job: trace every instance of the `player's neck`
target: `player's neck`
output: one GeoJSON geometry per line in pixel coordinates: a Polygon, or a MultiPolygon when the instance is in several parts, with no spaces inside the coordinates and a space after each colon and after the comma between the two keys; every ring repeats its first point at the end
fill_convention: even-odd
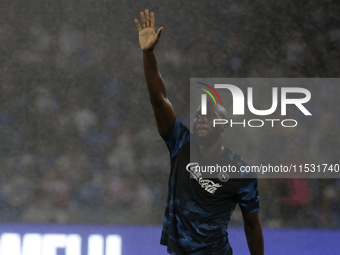
{"type": "Polygon", "coordinates": [[[216,158],[222,154],[224,150],[224,146],[222,144],[222,139],[218,139],[216,142],[209,146],[199,145],[199,151],[202,158],[208,159],[212,159],[216,158]]]}

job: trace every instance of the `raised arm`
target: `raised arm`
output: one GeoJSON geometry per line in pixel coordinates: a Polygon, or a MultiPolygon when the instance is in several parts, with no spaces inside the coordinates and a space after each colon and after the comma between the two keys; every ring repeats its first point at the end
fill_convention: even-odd
{"type": "Polygon", "coordinates": [[[163,27],[160,27],[155,34],[155,18],[153,12],[149,13],[149,11],[145,9],[145,15],[144,12],[140,12],[142,28],[137,19],[135,19],[135,23],[139,32],[139,40],[140,46],[143,52],[143,59],[144,71],[149,94],[149,98],[153,108],[154,113],[156,120],[158,130],[161,135],[167,134],[172,126],[175,120],[175,114],[172,106],[166,94],[166,90],[164,82],[158,69],[156,58],[153,51],[160,37],[163,27]]]}

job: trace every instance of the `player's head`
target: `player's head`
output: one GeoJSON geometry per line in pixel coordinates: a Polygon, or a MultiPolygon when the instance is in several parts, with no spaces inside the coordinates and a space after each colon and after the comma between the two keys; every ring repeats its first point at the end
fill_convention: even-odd
{"type": "Polygon", "coordinates": [[[194,122],[193,132],[194,134],[194,138],[197,139],[198,143],[202,145],[210,145],[214,144],[217,140],[222,138],[224,133],[227,128],[227,124],[221,125],[217,125],[213,128],[213,119],[226,119],[227,115],[226,109],[220,105],[216,105],[212,102],[208,101],[207,104],[207,114],[202,116],[201,111],[201,106],[199,106],[195,113],[194,122]]]}

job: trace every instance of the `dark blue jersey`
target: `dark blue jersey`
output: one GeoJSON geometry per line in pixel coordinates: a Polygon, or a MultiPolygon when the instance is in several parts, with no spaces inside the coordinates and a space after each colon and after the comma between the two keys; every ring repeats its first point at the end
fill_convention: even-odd
{"type": "Polygon", "coordinates": [[[232,165],[239,167],[247,164],[238,155],[227,149],[217,158],[210,162],[201,158],[194,152],[190,155],[190,132],[183,124],[176,120],[169,133],[162,137],[166,143],[170,153],[171,161],[171,169],[168,186],[169,189],[161,239],[161,244],[166,245],[167,249],[170,254],[183,255],[191,254],[200,255],[217,255],[232,254],[232,250],[229,244],[227,230],[230,219],[237,203],[243,212],[250,213],[257,211],[259,207],[259,201],[256,178],[231,178],[227,181],[221,181],[217,178],[208,178],[200,176],[194,173],[190,167],[193,163],[197,164],[232,165]]]}

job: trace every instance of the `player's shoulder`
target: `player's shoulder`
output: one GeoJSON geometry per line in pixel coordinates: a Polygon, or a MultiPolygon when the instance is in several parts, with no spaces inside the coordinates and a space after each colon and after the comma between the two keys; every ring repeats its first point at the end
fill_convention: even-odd
{"type": "Polygon", "coordinates": [[[184,134],[190,134],[190,132],[188,128],[182,122],[176,118],[174,122],[169,130],[166,134],[161,135],[162,138],[165,139],[172,137],[172,136],[176,136],[176,137],[180,136],[184,134]]]}
{"type": "Polygon", "coordinates": [[[161,135],[167,146],[170,153],[171,158],[173,158],[176,154],[177,156],[178,151],[190,142],[190,132],[188,128],[180,121],[176,119],[168,133],[165,135],[161,135]]]}
{"type": "Polygon", "coordinates": [[[236,166],[237,170],[238,170],[236,176],[239,176],[237,177],[245,180],[246,179],[255,179],[257,178],[256,174],[252,173],[249,170],[248,172],[249,167],[249,163],[237,153],[234,151],[227,148],[226,151],[227,158],[230,162],[231,165],[236,166]]]}
{"type": "Polygon", "coordinates": [[[243,159],[239,154],[234,151],[229,149],[230,148],[226,148],[226,151],[227,159],[232,162],[235,166],[239,167],[243,166],[247,166],[249,165],[246,160],[243,159]]]}

